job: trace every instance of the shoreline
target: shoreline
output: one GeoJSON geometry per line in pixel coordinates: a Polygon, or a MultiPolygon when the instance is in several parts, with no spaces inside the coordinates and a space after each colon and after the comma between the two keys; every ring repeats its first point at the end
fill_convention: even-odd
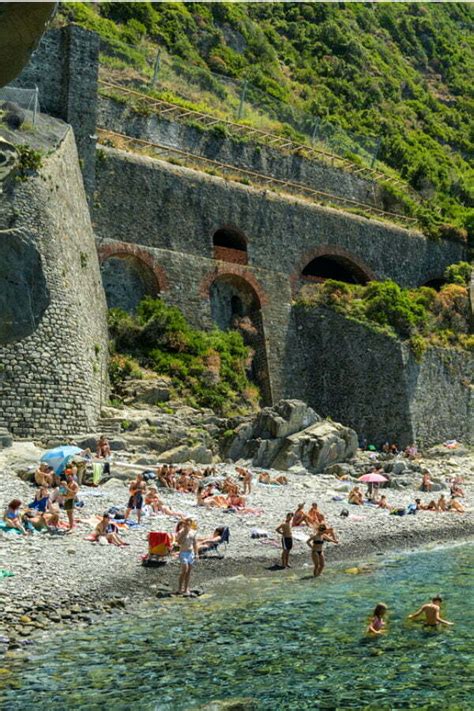
{"type": "MultiPolygon", "coordinates": [[[[460,475],[465,481],[464,513],[419,511],[416,515],[397,516],[373,506],[352,506],[347,504],[347,493],[357,480],[357,476],[374,463],[370,456],[362,452],[352,464],[353,474],[346,482],[331,474],[288,473],[288,486],[268,486],[254,482],[248,501],[253,513],[225,512],[220,509],[197,506],[193,495],[170,490],[159,491],[169,509],[198,521],[198,536],[208,537],[217,526],[229,526],[230,545],[198,561],[193,570],[191,588],[205,591],[215,584],[229,585],[228,581],[237,576],[286,578],[287,572],[280,568],[281,555],[280,536],[274,531],[287,514],[303,502],[306,509],[315,501],[338,536],[341,545],[326,544],[326,570],[343,561],[362,569],[379,556],[422,550],[426,547],[474,542],[474,456],[469,452],[460,457],[425,458],[422,465],[431,467],[438,492],[446,492],[452,475],[460,475]],[[252,538],[254,528],[265,531],[267,538],[252,538]],[[349,516],[340,517],[343,509],[349,510],[349,516]]],[[[178,558],[169,558],[165,566],[145,569],[140,560],[147,549],[148,531],[174,532],[179,515],[158,514],[146,517],[138,527],[131,527],[122,533],[129,545],[125,548],[98,545],[87,540],[102,512],[113,506],[123,508],[128,499],[128,478],[117,461],[111,478],[96,488],[83,487],[79,495],[85,505],[76,511],[78,526],[69,535],[37,534],[26,537],[10,533],[0,533],[0,568],[14,575],[0,578],[0,652],[20,650],[44,632],[77,625],[87,627],[114,613],[127,613],[143,600],[155,601],[168,596],[176,590],[179,573],[178,558]]],[[[17,498],[30,502],[35,488],[18,476],[18,471],[39,459],[42,451],[33,446],[15,445],[0,456],[0,498],[4,502],[17,498]]],[[[418,496],[426,504],[435,494],[420,494],[420,464],[392,478],[392,488],[385,490],[391,507],[405,507],[418,496]]],[[[312,572],[310,551],[306,544],[309,528],[302,526],[293,529],[294,545],[290,556],[291,574],[312,572]]],[[[226,474],[233,475],[235,465],[227,464],[222,467],[226,474]]]]}
{"type": "MultiPolygon", "coordinates": [[[[0,637],[0,656],[4,654],[16,656],[16,652],[23,653],[46,633],[61,632],[72,626],[79,629],[101,622],[117,613],[126,614],[134,606],[173,597],[179,572],[179,562],[175,558],[162,567],[154,568],[139,566],[137,575],[121,579],[124,589],[121,594],[117,594],[117,580],[111,581],[110,589],[103,585],[100,601],[97,603],[97,594],[73,589],[69,598],[61,601],[62,608],[66,607],[71,614],[59,615],[57,619],[49,617],[47,626],[34,624],[35,615],[29,615],[29,607],[17,609],[17,620],[10,625],[4,625],[0,637]],[[24,626],[19,633],[19,624],[24,626]],[[29,618],[33,624],[24,619],[29,618]]],[[[374,539],[362,539],[337,546],[332,544],[326,556],[326,570],[333,563],[350,563],[361,567],[360,574],[368,572],[375,556],[398,553],[406,554],[433,550],[440,547],[474,544],[474,522],[461,522],[459,526],[446,526],[436,530],[418,531],[407,536],[405,531],[400,531],[393,535],[387,535],[374,539]]],[[[191,587],[205,594],[206,586],[227,585],[234,577],[265,578],[277,576],[281,578],[301,572],[309,579],[308,570],[311,566],[310,553],[297,553],[290,558],[292,569],[284,570],[277,566],[280,552],[276,547],[259,556],[219,558],[212,556],[200,560],[193,570],[191,587]]],[[[5,600],[6,594],[2,591],[3,602],[7,605],[15,603],[13,599],[5,600]]],[[[52,601],[45,600],[45,608],[52,601]]]]}

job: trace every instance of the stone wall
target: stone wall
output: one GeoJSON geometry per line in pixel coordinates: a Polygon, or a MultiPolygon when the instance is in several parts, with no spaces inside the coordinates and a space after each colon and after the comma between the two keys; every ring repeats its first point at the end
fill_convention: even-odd
{"type": "Polygon", "coordinates": [[[448,265],[463,258],[464,246],[454,242],[430,240],[420,233],[291,198],[252,188],[160,161],[111,149],[101,149],[96,170],[96,196],[93,219],[98,237],[149,247],[172,250],[190,255],[213,258],[212,236],[220,228],[231,225],[246,236],[249,266],[285,275],[296,289],[302,269],[316,256],[330,254],[346,259],[369,278],[394,279],[403,286],[418,286],[437,276],[441,276],[448,265]]]}
{"type": "Polygon", "coordinates": [[[208,329],[214,327],[210,294],[213,286],[223,280],[232,282],[236,293],[241,293],[243,300],[249,292],[253,293],[257,308],[252,317],[257,328],[261,329],[258,357],[260,371],[257,379],[262,390],[265,402],[274,402],[281,398],[283,391],[281,363],[285,350],[285,343],[291,305],[291,291],[288,279],[278,273],[237,264],[227,264],[204,257],[148,246],[144,247],[112,240],[103,240],[98,245],[100,262],[104,265],[116,255],[137,257],[155,276],[154,292],[159,294],[170,305],[178,306],[194,327],[208,329]]]}
{"type": "Polygon", "coordinates": [[[125,104],[105,96],[100,96],[98,108],[98,126],[188,152],[210,159],[273,176],[280,179],[300,182],[315,189],[342,197],[370,204],[385,209],[383,189],[375,182],[336,168],[324,161],[310,160],[300,156],[288,154],[265,145],[247,141],[240,141],[211,130],[204,130],[181,123],[171,121],[156,115],[149,116],[138,113],[125,104]]]}
{"type": "Polygon", "coordinates": [[[24,70],[11,85],[27,88],[38,87],[40,107],[42,111],[69,123],[74,129],[79,156],[81,160],[85,186],[88,194],[92,194],[94,187],[96,140],[97,90],[99,39],[97,34],[74,25],[46,32],[24,70]]]}
{"type": "MultiPolygon", "coordinates": [[[[15,437],[36,437],[44,433],[62,435],[91,430],[96,426],[101,404],[107,400],[107,355],[108,349],[105,302],[92,230],[73,133],[69,128],[58,146],[51,148],[38,174],[22,182],[12,182],[2,197],[2,203],[8,203],[10,219],[0,231],[1,258],[0,271],[0,293],[2,297],[0,319],[0,427],[7,427],[15,437]]],[[[26,134],[18,133],[18,142],[24,142],[26,134]]]]}
{"type": "Polygon", "coordinates": [[[292,312],[285,356],[282,360],[285,380],[284,391],[287,397],[302,398],[319,413],[351,426],[379,446],[388,439],[404,446],[414,441],[425,446],[454,438],[467,442],[474,442],[474,387],[472,381],[474,370],[474,353],[435,348],[428,349],[418,364],[409,347],[396,339],[373,331],[326,308],[295,307],[292,312]]]}

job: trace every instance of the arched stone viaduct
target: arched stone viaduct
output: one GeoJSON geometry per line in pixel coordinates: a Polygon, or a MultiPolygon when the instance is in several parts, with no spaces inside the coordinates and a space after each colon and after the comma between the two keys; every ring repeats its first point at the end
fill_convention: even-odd
{"type": "Polygon", "coordinates": [[[250,317],[258,332],[258,379],[267,402],[289,394],[284,361],[291,352],[290,314],[292,301],[303,283],[333,278],[355,283],[391,278],[404,286],[417,286],[441,277],[446,266],[463,258],[463,246],[450,242],[435,242],[416,232],[392,225],[237,184],[155,160],[106,148],[101,159],[97,162],[95,207],[93,217],[106,292],[110,305],[133,308],[144,293],[159,294],[169,303],[179,306],[195,326],[230,328],[240,319],[250,317]]]}

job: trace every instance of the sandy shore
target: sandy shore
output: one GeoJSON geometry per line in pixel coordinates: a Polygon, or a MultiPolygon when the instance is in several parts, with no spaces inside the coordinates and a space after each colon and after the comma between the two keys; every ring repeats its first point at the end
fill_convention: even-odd
{"type": "MultiPolygon", "coordinates": [[[[40,533],[27,538],[11,533],[0,536],[0,568],[13,572],[13,576],[0,579],[0,636],[13,648],[32,635],[55,624],[90,624],[97,616],[145,598],[166,594],[175,589],[179,566],[177,560],[171,560],[165,567],[149,569],[142,566],[140,556],[147,551],[146,537],[149,530],[174,531],[176,519],[160,515],[147,518],[139,528],[130,529],[126,535],[129,546],[123,549],[95,544],[83,539],[93,528],[93,517],[112,506],[123,507],[127,500],[127,481],[115,479],[96,489],[83,488],[80,494],[86,505],[78,512],[81,522],[73,533],[61,536],[40,533]]],[[[286,575],[275,567],[280,558],[279,538],[274,530],[288,511],[292,511],[299,502],[306,502],[306,509],[314,500],[338,534],[340,546],[327,544],[327,565],[342,559],[361,566],[372,556],[389,551],[416,550],[427,544],[444,544],[471,539],[474,535],[474,456],[468,452],[463,456],[446,456],[424,461],[441,486],[456,473],[464,478],[465,498],[463,502],[469,510],[466,514],[421,512],[413,516],[397,517],[369,506],[357,507],[347,505],[345,492],[346,484],[329,475],[289,474],[289,485],[283,487],[255,485],[247,504],[263,511],[261,515],[230,513],[195,506],[194,496],[167,492],[162,495],[168,506],[193,516],[199,522],[199,535],[209,535],[217,525],[229,525],[232,538],[223,558],[212,555],[196,564],[193,577],[193,587],[205,587],[213,578],[240,575],[286,575]],[[275,543],[270,545],[251,538],[253,528],[266,530],[275,543]],[[348,519],[338,516],[343,508],[351,510],[348,519]]],[[[0,504],[2,508],[15,496],[28,503],[33,497],[34,487],[20,480],[15,473],[21,453],[26,449],[24,444],[0,454],[0,504]]],[[[418,496],[426,502],[431,496],[419,492],[420,474],[414,471],[401,478],[397,489],[386,491],[389,504],[405,506],[418,496]]],[[[305,573],[311,557],[306,542],[307,528],[295,529],[296,540],[292,557],[293,572],[301,568],[305,573]]],[[[362,469],[370,464],[366,454],[359,456],[358,467],[362,469]]],[[[114,467],[115,474],[124,475],[119,467],[114,467]]],[[[234,466],[228,465],[224,469],[231,472],[234,466]]],[[[36,452],[32,447],[29,456],[34,456],[36,452]]]]}

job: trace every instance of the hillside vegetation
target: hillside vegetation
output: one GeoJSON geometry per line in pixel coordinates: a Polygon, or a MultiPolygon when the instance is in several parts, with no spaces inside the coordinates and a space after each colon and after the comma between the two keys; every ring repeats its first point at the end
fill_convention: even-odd
{"type": "Polygon", "coordinates": [[[414,289],[403,289],[393,281],[372,282],[365,286],[348,284],[334,280],[327,280],[322,284],[314,284],[303,286],[296,303],[296,307],[311,308],[317,306],[326,306],[372,329],[390,336],[408,340],[416,357],[420,358],[429,345],[474,351],[474,336],[470,334],[470,309],[468,289],[471,268],[468,263],[462,262],[448,268],[445,275],[447,282],[438,292],[428,286],[414,289]]]}
{"type": "MultiPolygon", "coordinates": [[[[339,126],[346,130],[377,137],[379,159],[394,170],[428,201],[416,213],[425,231],[447,237],[470,240],[474,245],[474,229],[472,151],[473,142],[474,8],[468,3],[194,3],[104,2],[93,6],[85,3],[65,3],[62,11],[67,17],[99,32],[105,38],[137,46],[150,41],[185,59],[200,75],[203,86],[212,87],[214,73],[249,81],[248,96],[257,91],[259,103],[271,114],[282,116],[282,107],[287,106],[339,126]]],[[[129,62],[138,61],[130,48],[129,62]]],[[[406,210],[416,210],[407,200],[406,210]]]]}
{"type": "Polygon", "coordinates": [[[142,368],[170,377],[173,389],[172,396],[192,406],[211,408],[223,415],[245,414],[257,408],[259,397],[258,389],[249,381],[247,375],[250,365],[252,354],[244,344],[241,335],[235,331],[222,332],[217,330],[206,332],[191,328],[179,309],[167,305],[159,299],[147,297],[139,303],[136,314],[132,315],[120,309],[110,309],[109,314],[109,327],[112,355],[110,365],[110,376],[112,385],[117,393],[126,378],[142,377],[142,368]]]}

